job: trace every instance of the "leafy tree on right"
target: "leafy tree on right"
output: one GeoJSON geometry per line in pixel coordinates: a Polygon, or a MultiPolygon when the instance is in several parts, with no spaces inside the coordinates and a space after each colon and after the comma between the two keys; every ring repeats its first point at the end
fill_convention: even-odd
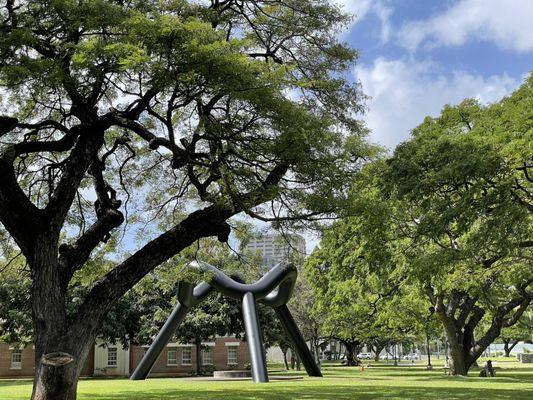
{"type": "Polygon", "coordinates": [[[402,231],[413,243],[408,259],[413,268],[445,329],[453,361],[452,371],[456,374],[467,375],[469,369],[490,343],[500,335],[502,328],[514,325],[531,303],[533,275],[531,267],[531,248],[533,244],[531,167],[532,168],[532,110],[531,106],[533,80],[531,76],[521,88],[511,96],[492,106],[484,107],[473,100],[466,100],[456,107],[446,106],[438,118],[428,118],[413,131],[411,140],[399,146],[387,164],[382,178],[389,198],[398,202],[403,217],[400,221],[402,231]],[[490,321],[484,332],[475,332],[484,317],[490,321]]]}
{"type": "MultiPolygon", "coordinates": [[[[466,100],[456,106],[445,106],[440,116],[426,119],[412,131],[412,138],[397,147],[392,156],[369,164],[353,181],[351,218],[330,228],[337,231],[336,240],[323,243],[320,252],[324,253],[323,246],[330,246],[334,254],[354,254],[369,249],[362,257],[374,256],[372,273],[398,277],[412,285],[429,300],[444,329],[449,343],[452,361],[451,369],[454,374],[465,375],[485,349],[507,328],[513,326],[530,306],[533,298],[533,272],[531,265],[533,239],[533,188],[532,184],[533,152],[533,77],[530,76],[516,92],[496,104],[484,107],[474,100],[466,100]]],[[[345,268],[352,268],[348,261],[345,268]]]]}

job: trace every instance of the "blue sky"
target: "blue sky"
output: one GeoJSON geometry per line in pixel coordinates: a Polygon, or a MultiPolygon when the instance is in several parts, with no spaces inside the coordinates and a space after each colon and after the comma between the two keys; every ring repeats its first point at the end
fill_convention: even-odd
{"type": "Polygon", "coordinates": [[[524,78],[533,68],[533,0],[457,0],[453,1],[407,0],[331,0],[342,6],[347,11],[356,15],[354,22],[342,36],[343,40],[359,50],[360,57],[351,77],[362,82],[364,92],[371,97],[367,104],[369,110],[363,118],[372,130],[370,139],[392,148],[400,142],[408,138],[410,130],[420,123],[426,115],[437,115],[445,104],[455,104],[468,97],[474,97],[485,103],[493,102],[510,93],[522,83],[524,78]]]}

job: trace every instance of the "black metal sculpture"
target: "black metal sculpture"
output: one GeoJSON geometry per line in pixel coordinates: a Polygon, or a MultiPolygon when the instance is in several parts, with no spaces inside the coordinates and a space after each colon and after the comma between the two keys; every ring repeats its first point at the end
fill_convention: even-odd
{"type": "Polygon", "coordinates": [[[289,264],[280,264],[274,267],[255,283],[251,284],[240,283],[229,277],[213,266],[206,263],[193,261],[189,266],[207,273],[209,282],[203,282],[194,287],[190,283],[180,282],[178,289],[178,303],[132,375],[130,379],[135,380],[145,379],[162,351],[191,308],[205,299],[213,290],[217,290],[224,295],[241,301],[243,317],[249,350],[252,370],[252,377],[254,382],[268,382],[268,376],[264,348],[257,316],[256,305],[257,301],[273,307],[280,321],[296,352],[300,358],[309,376],[322,377],[321,372],[306,344],[286,304],[290,299],[296,281],[297,271],[295,267],[289,264]]]}

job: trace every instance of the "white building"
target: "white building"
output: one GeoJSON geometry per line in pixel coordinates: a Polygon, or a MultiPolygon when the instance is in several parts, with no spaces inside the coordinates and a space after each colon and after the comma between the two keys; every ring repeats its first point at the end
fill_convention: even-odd
{"type": "Polygon", "coordinates": [[[111,345],[113,344],[106,344],[98,340],[94,348],[94,376],[127,376],[133,371],[130,371],[130,348],[125,349],[119,344],[111,345]]]}
{"type": "Polygon", "coordinates": [[[301,235],[295,234],[288,234],[284,235],[276,234],[269,234],[267,235],[262,235],[252,239],[249,244],[245,247],[245,250],[259,253],[263,259],[263,265],[270,268],[282,261],[288,261],[291,254],[298,254],[302,256],[306,256],[306,244],[305,240],[301,235]]]}

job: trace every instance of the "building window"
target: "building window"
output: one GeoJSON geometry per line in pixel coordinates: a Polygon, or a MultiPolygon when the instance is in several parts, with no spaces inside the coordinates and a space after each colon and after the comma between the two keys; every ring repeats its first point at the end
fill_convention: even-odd
{"type": "Polygon", "coordinates": [[[107,366],[110,367],[116,367],[117,365],[117,348],[108,348],[107,357],[107,366]]]}
{"type": "Polygon", "coordinates": [[[230,365],[237,365],[238,363],[237,352],[238,348],[235,346],[229,346],[227,350],[227,364],[230,365]]]}
{"type": "Polygon", "coordinates": [[[213,353],[211,348],[205,348],[202,352],[202,356],[203,356],[202,360],[202,364],[205,365],[213,365],[213,353]]]}
{"type": "Polygon", "coordinates": [[[181,364],[184,365],[191,365],[192,363],[192,351],[191,347],[183,347],[182,350],[182,360],[181,364]]]}
{"type": "Polygon", "coordinates": [[[177,349],[173,348],[167,350],[167,366],[176,366],[178,365],[177,360],[177,349]]]}
{"type": "Polygon", "coordinates": [[[18,349],[13,349],[11,355],[11,369],[21,369],[22,367],[22,350],[18,349]]]}

